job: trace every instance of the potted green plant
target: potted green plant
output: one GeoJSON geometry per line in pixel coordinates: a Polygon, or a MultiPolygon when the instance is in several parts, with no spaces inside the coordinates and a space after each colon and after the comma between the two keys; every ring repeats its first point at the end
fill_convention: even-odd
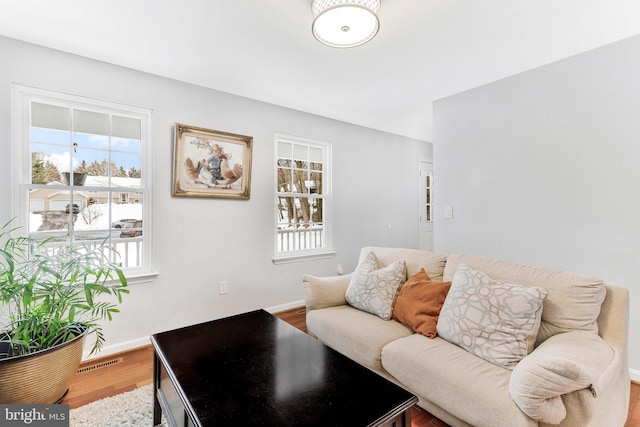
{"type": "Polygon", "coordinates": [[[114,261],[114,250],[106,245],[87,245],[80,243],[53,246],[51,241],[25,236],[14,236],[18,230],[9,220],[0,231],[0,403],[54,403],[62,400],[81,361],[85,338],[93,335],[91,355],[102,347],[104,339],[100,321],[111,320],[113,314],[119,312],[117,305],[121,303],[123,294],[128,293],[126,277],[114,261]]]}

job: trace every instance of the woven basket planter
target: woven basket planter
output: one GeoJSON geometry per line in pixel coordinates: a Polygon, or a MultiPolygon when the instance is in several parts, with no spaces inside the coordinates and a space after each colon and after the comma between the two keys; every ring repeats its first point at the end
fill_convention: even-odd
{"type": "Polygon", "coordinates": [[[72,340],[60,345],[51,348],[26,355],[0,359],[0,404],[50,404],[59,403],[64,397],[81,361],[86,331],[72,340]]]}

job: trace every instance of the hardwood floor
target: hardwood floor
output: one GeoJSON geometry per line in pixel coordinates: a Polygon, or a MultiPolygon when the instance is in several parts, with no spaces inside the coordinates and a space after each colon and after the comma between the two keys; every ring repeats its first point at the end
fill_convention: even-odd
{"type": "Polygon", "coordinates": [[[640,383],[636,383],[632,381],[631,386],[629,412],[625,427],[636,427],[640,426],[640,383]]]}
{"type": "Polygon", "coordinates": [[[274,314],[281,319],[306,333],[307,333],[306,320],[306,310],[304,306],[296,308],[274,314]]]}
{"type": "Polygon", "coordinates": [[[82,363],[73,381],[65,398],[61,403],[69,404],[71,408],[76,408],[100,399],[136,389],[153,382],[153,348],[150,344],[120,354],[93,359],[82,363]]]}
{"type": "MultiPolygon", "coordinates": [[[[71,385],[68,393],[62,403],[69,404],[71,408],[76,408],[100,399],[108,397],[152,383],[153,367],[153,350],[150,344],[119,354],[90,360],[81,364],[79,371],[71,385]]],[[[630,399],[629,414],[624,427],[640,427],[640,384],[632,382],[630,399]]],[[[421,408],[414,407],[412,414],[412,427],[446,427],[447,425],[421,408]]],[[[300,307],[275,314],[280,318],[306,333],[305,311],[304,307],[300,307]]]]}

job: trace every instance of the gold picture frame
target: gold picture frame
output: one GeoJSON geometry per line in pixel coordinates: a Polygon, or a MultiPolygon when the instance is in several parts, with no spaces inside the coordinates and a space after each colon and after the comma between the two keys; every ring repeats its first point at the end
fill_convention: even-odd
{"type": "Polygon", "coordinates": [[[208,129],[176,123],[175,130],[173,183],[172,195],[182,197],[225,198],[234,199],[250,199],[252,145],[253,137],[208,129]]]}

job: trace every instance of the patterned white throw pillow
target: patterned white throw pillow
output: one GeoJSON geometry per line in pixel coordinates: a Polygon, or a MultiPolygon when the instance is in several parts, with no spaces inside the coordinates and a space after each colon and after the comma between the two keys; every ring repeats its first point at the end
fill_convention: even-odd
{"type": "Polygon", "coordinates": [[[533,349],[540,324],[544,300],[548,293],[547,289],[494,280],[486,274],[466,264],[460,264],[455,273],[450,289],[440,313],[437,325],[437,332],[439,336],[496,365],[511,369],[533,349]]]}
{"type": "Polygon", "coordinates": [[[404,260],[396,261],[381,269],[377,269],[377,260],[374,252],[369,252],[362,260],[354,272],[345,295],[347,301],[351,306],[376,315],[385,320],[390,320],[393,306],[398,290],[406,279],[406,264],[404,260]]]}

